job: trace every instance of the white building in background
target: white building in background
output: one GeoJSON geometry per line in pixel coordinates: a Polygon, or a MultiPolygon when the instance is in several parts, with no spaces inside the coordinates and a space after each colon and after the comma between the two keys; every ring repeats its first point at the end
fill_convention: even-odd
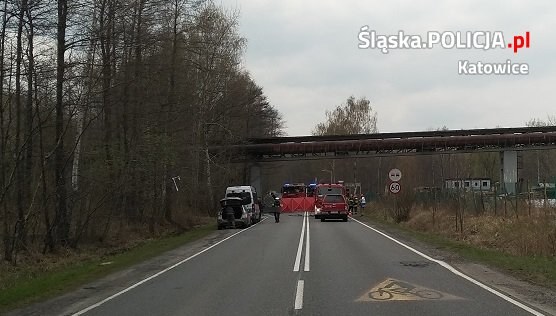
{"type": "Polygon", "coordinates": [[[445,189],[458,189],[478,191],[491,191],[491,179],[487,178],[467,178],[463,179],[445,179],[445,189]]]}

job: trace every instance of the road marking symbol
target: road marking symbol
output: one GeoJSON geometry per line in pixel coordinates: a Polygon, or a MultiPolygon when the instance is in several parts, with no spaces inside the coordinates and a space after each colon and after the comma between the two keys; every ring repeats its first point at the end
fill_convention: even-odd
{"type": "Polygon", "coordinates": [[[428,288],[416,285],[390,278],[389,278],[367,291],[360,297],[356,300],[357,302],[382,301],[407,301],[430,300],[459,300],[463,299],[457,296],[445,293],[428,288]]]}

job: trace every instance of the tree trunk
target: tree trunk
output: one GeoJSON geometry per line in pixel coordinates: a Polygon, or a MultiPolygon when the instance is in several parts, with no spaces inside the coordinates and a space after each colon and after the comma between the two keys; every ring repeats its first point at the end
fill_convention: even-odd
{"type": "MultiPolygon", "coordinates": [[[[208,142],[208,135],[206,135],[205,138],[205,151],[206,167],[207,187],[207,191],[208,197],[207,197],[209,204],[207,208],[208,215],[211,216],[213,215],[212,212],[214,202],[213,199],[213,193],[212,184],[211,173],[210,160],[208,142]]],[[[254,204],[257,201],[253,201],[254,204]]]]}
{"type": "MultiPolygon", "coordinates": [[[[28,23],[28,51],[27,88],[27,96],[25,106],[25,140],[26,144],[24,172],[24,187],[27,194],[25,195],[26,201],[26,207],[31,208],[30,202],[31,196],[33,173],[33,116],[34,118],[33,103],[34,97],[33,90],[35,70],[34,45],[34,25],[31,6],[26,4],[28,23]]],[[[23,239],[27,238],[25,233],[23,239]]]]}
{"type": "Polygon", "coordinates": [[[137,127],[138,109],[143,108],[143,97],[144,93],[141,88],[144,81],[142,77],[143,72],[142,70],[143,64],[142,60],[143,50],[142,43],[143,13],[145,4],[145,0],[138,0],[135,11],[133,26],[133,30],[134,38],[132,38],[129,53],[129,60],[132,61],[133,69],[128,69],[129,71],[133,70],[133,74],[129,74],[132,79],[132,95],[130,103],[131,109],[126,106],[124,110],[125,114],[123,119],[124,129],[127,138],[125,148],[126,164],[130,170],[130,187],[126,196],[127,206],[127,214],[133,218],[142,217],[142,211],[139,210],[138,197],[138,181],[136,152],[134,148],[130,148],[128,144],[134,144],[138,137],[138,125],[137,127]]]}
{"type": "Polygon", "coordinates": [[[14,153],[16,169],[17,213],[17,221],[15,233],[16,239],[14,248],[16,253],[20,245],[25,244],[26,229],[25,216],[25,202],[28,198],[28,192],[25,179],[25,171],[22,165],[22,150],[27,147],[25,138],[22,145],[21,139],[22,121],[22,100],[21,77],[21,71],[23,59],[22,37],[24,22],[24,15],[27,9],[27,0],[23,0],[20,5],[18,16],[17,44],[16,53],[15,95],[16,105],[16,126],[15,153],[14,153]]]}
{"type": "MultiPolygon", "coordinates": [[[[6,176],[7,167],[6,155],[7,151],[6,144],[6,133],[7,133],[5,124],[4,85],[5,72],[4,65],[6,33],[7,21],[7,5],[8,1],[4,1],[1,33],[0,42],[0,193],[7,189],[6,176]]],[[[9,225],[8,208],[5,199],[1,197],[0,202],[0,207],[4,217],[3,224],[4,259],[7,261],[11,261],[11,251],[9,234],[9,225]]]]}
{"type": "MultiPolygon", "coordinates": [[[[169,76],[169,89],[167,99],[165,122],[163,122],[164,136],[165,142],[170,143],[172,136],[171,128],[169,126],[171,122],[175,101],[176,62],[177,56],[178,34],[179,5],[178,0],[174,0],[174,7],[172,25],[173,34],[172,35],[172,50],[170,59],[169,76]]],[[[165,194],[163,194],[165,219],[169,222],[175,224],[173,217],[171,198],[172,194],[172,190],[173,165],[168,155],[164,161],[164,168],[165,194]]]]}
{"type": "Polygon", "coordinates": [[[48,197],[47,190],[46,173],[45,162],[46,160],[44,152],[43,132],[43,128],[40,113],[38,106],[36,111],[37,115],[38,129],[39,134],[40,166],[41,170],[42,190],[42,210],[45,228],[45,236],[43,254],[48,250],[49,252],[53,252],[55,248],[55,240],[53,234],[53,229],[54,227],[51,222],[49,211],[47,204],[48,197]]]}
{"type": "Polygon", "coordinates": [[[65,157],[64,148],[64,108],[63,91],[64,81],[65,61],[64,57],[66,45],[66,38],[65,38],[67,18],[67,0],[58,0],[58,4],[57,49],[56,101],[56,140],[57,142],[54,154],[55,158],[56,197],[57,201],[57,210],[56,219],[57,237],[63,245],[67,245],[69,240],[70,224],[71,219],[68,217],[66,182],[64,172],[65,157]]]}
{"type": "Polygon", "coordinates": [[[111,143],[112,139],[112,126],[111,122],[112,116],[112,111],[110,94],[111,86],[111,36],[110,17],[106,22],[106,18],[111,16],[110,11],[111,6],[107,2],[108,0],[103,0],[101,4],[100,13],[99,26],[101,34],[100,37],[100,42],[102,58],[102,97],[104,116],[104,139],[105,159],[108,166],[111,170],[112,160],[111,143]]]}

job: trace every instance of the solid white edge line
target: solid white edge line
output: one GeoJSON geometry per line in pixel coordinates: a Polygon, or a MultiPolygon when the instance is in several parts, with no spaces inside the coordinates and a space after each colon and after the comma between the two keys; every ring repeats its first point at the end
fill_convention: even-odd
{"type": "Polygon", "coordinates": [[[304,215],[301,233],[298,246],[296,258],[294,264],[293,270],[294,272],[298,272],[300,268],[300,264],[302,252],[304,238],[305,232],[305,212],[304,215]]]}
{"type": "Polygon", "coordinates": [[[308,214],[306,213],[307,214],[306,218],[307,224],[306,228],[307,232],[306,233],[306,245],[305,249],[304,270],[306,272],[310,271],[310,234],[309,223],[310,223],[308,214]]]}
{"type": "Polygon", "coordinates": [[[303,300],[304,284],[304,280],[298,280],[295,299],[294,308],[296,310],[302,309],[303,305],[303,300]]]}
{"type": "Polygon", "coordinates": [[[207,248],[163,270],[158,272],[153,275],[134,284],[114,294],[103,300],[84,309],[72,314],[72,316],[78,316],[83,314],[111,300],[121,295],[158,276],[168,271],[173,269],[182,264],[213,248],[227,240],[235,236],[252,228],[267,219],[265,216],[260,222],[247,228],[241,230],[207,248]]]}
{"type": "Polygon", "coordinates": [[[419,255],[426,259],[436,263],[445,268],[456,275],[457,275],[476,285],[501,298],[530,313],[537,316],[546,316],[538,311],[492,288],[484,284],[461,272],[453,267],[447,263],[443,261],[435,259],[405,244],[382,232],[352,217],[352,220],[354,220],[360,224],[368,228],[398,244],[419,255]]]}

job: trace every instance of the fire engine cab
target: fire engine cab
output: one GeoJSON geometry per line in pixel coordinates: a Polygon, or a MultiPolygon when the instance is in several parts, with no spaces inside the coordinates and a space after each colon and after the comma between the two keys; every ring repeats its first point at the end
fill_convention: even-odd
{"type": "Polygon", "coordinates": [[[334,217],[345,218],[347,219],[348,213],[348,209],[343,207],[340,202],[338,196],[342,196],[345,202],[346,189],[343,183],[335,183],[333,184],[318,184],[316,187],[314,197],[315,201],[314,205],[314,215],[316,219],[324,219],[334,214],[334,217]],[[327,200],[325,204],[325,196],[332,196],[327,199],[334,199],[336,203],[330,204],[327,200]],[[332,207],[333,209],[329,209],[332,207]]]}

